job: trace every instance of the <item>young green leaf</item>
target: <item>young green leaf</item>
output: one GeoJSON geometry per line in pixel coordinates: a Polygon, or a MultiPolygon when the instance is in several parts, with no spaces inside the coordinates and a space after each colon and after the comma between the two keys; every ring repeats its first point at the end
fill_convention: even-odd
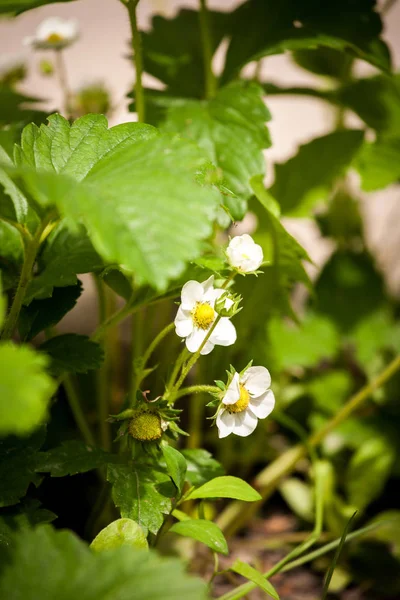
{"type": "Polygon", "coordinates": [[[371,191],[384,188],[399,181],[400,177],[400,137],[394,138],[383,138],[379,139],[373,143],[365,143],[362,147],[355,161],[355,165],[361,177],[362,189],[366,191],[371,191]]]}
{"type": "Polygon", "coordinates": [[[187,537],[189,537],[206,545],[216,552],[227,555],[229,551],[227,543],[223,534],[217,525],[210,521],[202,519],[190,519],[175,523],[168,531],[187,537]]]}
{"type": "Polygon", "coordinates": [[[230,570],[244,577],[250,581],[254,583],[261,589],[270,597],[271,597],[275,600],[280,600],[279,596],[275,589],[269,581],[256,569],[245,563],[240,560],[236,560],[234,564],[230,568],[230,570]]]}
{"type": "Polygon", "coordinates": [[[219,90],[214,98],[206,102],[202,101],[189,100],[174,108],[169,108],[163,130],[170,132],[176,132],[195,140],[208,154],[211,161],[221,168],[224,178],[224,182],[237,198],[224,197],[222,201],[228,208],[234,219],[242,219],[246,208],[246,201],[253,192],[249,183],[250,177],[265,173],[265,162],[262,150],[270,146],[269,133],[264,123],[270,119],[270,114],[263,101],[261,88],[255,83],[236,82],[219,90]]]}
{"type": "Polygon", "coordinates": [[[216,477],[224,475],[224,468],[219,462],[215,460],[209,452],[203,449],[187,449],[182,451],[182,453],[187,462],[186,480],[193,486],[197,487],[216,477]]]}
{"type": "Polygon", "coordinates": [[[51,338],[40,346],[40,350],[48,354],[51,360],[50,368],[53,375],[58,376],[65,372],[85,373],[90,370],[99,369],[104,359],[104,351],[98,343],[92,341],[86,336],[75,334],[63,334],[51,338]]]}
{"type": "Polygon", "coordinates": [[[108,130],[106,118],[96,115],[86,115],[71,126],[60,115],[51,115],[49,126],[38,129],[33,126],[24,129],[20,146],[16,151],[17,171],[40,206],[56,204],[61,212],[75,223],[82,223],[86,226],[93,245],[106,261],[123,265],[125,269],[134,272],[137,284],[149,283],[159,290],[164,290],[169,280],[177,277],[184,269],[186,262],[197,257],[200,252],[200,242],[210,234],[218,202],[218,191],[199,186],[195,180],[196,172],[210,163],[203,154],[192,142],[160,135],[150,126],[134,123],[117,126],[108,130]],[[187,202],[190,197],[190,210],[187,202]]]}
{"type": "Polygon", "coordinates": [[[258,492],[242,479],[232,476],[220,476],[222,477],[217,477],[207,482],[198,488],[191,491],[189,493],[185,498],[185,500],[191,500],[199,498],[229,498],[251,502],[262,499],[258,492]]]}
{"type": "Polygon", "coordinates": [[[25,435],[31,432],[46,419],[50,399],[56,388],[55,383],[45,371],[49,361],[46,357],[27,346],[16,346],[12,342],[0,344],[0,435],[11,434],[25,435]]]}
{"type": "Polygon", "coordinates": [[[16,536],[14,549],[10,562],[5,566],[0,581],[0,597],[16,600],[53,600],[61,595],[64,600],[75,600],[80,597],[90,600],[98,600],[108,597],[120,600],[149,600],[175,600],[179,598],[189,598],[193,600],[206,600],[206,585],[199,579],[186,574],[182,563],[176,559],[160,557],[154,552],[126,547],[111,549],[106,552],[94,552],[71,531],[56,531],[46,524],[30,531],[23,531],[16,536]],[[43,565],[51,565],[51,576],[43,576],[43,565]]]}
{"type": "Polygon", "coordinates": [[[134,549],[148,549],[148,545],[147,540],[141,527],[132,519],[122,518],[111,523],[99,532],[90,545],[91,549],[97,552],[114,549],[123,546],[128,546],[134,549]]]}
{"type": "Polygon", "coordinates": [[[179,492],[181,492],[185,481],[185,477],[187,468],[186,460],[183,454],[171,446],[169,445],[162,445],[162,451],[167,468],[168,473],[176,486],[179,492]]]}
{"type": "Polygon", "coordinates": [[[74,440],[69,440],[48,451],[37,453],[35,472],[48,472],[53,477],[62,477],[86,472],[101,467],[114,460],[113,456],[99,448],[89,446],[82,441],[74,440]]]}
{"type": "Polygon", "coordinates": [[[172,506],[171,499],[176,495],[176,489],[167,474],[160,470],[144,465],[109,464],[107,478],[112,485],[112,497],[115,504],[120,510],[122,517],[134,519],[144,530],[146,534],[149,531],[156,534],[162,524],[164,519],[163,515],[168,514],[172,506]]]}

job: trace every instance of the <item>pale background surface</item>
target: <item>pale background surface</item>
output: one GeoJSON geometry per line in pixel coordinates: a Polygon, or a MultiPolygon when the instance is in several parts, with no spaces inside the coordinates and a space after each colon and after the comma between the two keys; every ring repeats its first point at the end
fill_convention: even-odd
{"type": "MultiPolygon", "coordinates": [[[[60,105],[60,94],[55,80],[39,75],[38,64],[41,58],[51,58],[52,52],[33,52],[22,45],[23,38],[34,33],[37,25],[46,17],[55,16],[78,19],[82,36],[73,46],[65,51],[70,87],[75,88],[89,81],[105,81],[112,93],[115,110],[110,120],[112,124],[134,120],[136,116],[128,112],[125,94],[133,86],[134,72],[128,58],[130,33],[127,12],[118,0],[79,0],[65,4],[55,4],[30,11],[13,20],[0,20],[0,53],[23,53],[29,58],[30,74],[20,89],[32,95],[48,99],[44,107],[50,112],[60,105]]],[[[291,97],[274,97],[266,100],[272,115],[272,120],[269,125],[273,142],[272,148],[266,151],[268,181],[274,177],[271,162],[285,160],[296,151],[298,145],[326,133],[331,129],[334,117],[330,108],[314,99],[291,97]]],[[[390,290],[400,296],[400,236],[399,232],[400,210],[398,185],[377,194],[364,195],[363,209],[368,240],[378,261],[384,268],[390,290]]],[[[264,77],[281,84],[308,85],[319,79],[296,66],[291,61],[288,54],[265,59],[262,71],[264,77]]],[[[287,220],[286,225],[306,248],[317,265],[321,265],[329,256],[330,244],[320,240],[317,229],[311,221],[306,219],[287,220]]],[[[141,28],[148,28],[153,14],[159,13],[170,17],[181,7],[197,7],[197,0],[141,0],[139,7],[139,23],[141,28]]],[[[391,46],[395,68],[400,67],[400,1],[385,16],[385,38],[391,46]]],[[[228,10],[240,3],[236,0],[209,0],[210,9],[228,10]]],[[[360,63],[360,73],[364,75],[375,72],[369,66],[360,63]]],[[[348,123],[357,125],[357,121],[353,119],[348,123]]]]}

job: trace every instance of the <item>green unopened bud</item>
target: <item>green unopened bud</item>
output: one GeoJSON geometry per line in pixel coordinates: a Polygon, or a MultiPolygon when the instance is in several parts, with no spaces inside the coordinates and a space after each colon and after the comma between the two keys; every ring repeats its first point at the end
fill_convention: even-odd
{"type": "Polygon", "coordinates": [[[52,62],[44,59],[40,61],[39,66],[40,73],[45,76],[52,76],[54,72],[54,66],[52,62]]]}
{"type": "Polygon", "coordinates": [[[12,86],[25,78],[27,73],[26,62],[25,58],[18,55],[2,55],[0,58],[0,84],[7,86],[12,86]]]}
{"type": "Polygon", "coordinates": [[[90,113],[101,114],[105,114],[111,109],[111,100],[109,92],[102,83],[95,83],[93,84],[85,85],[74,93],[70,101],[70,108],[75,117],[79,117],[90,113]]]}
{"type": "Polygon", "coordinates": [[[228,291],[225,291],[215,303],[214,307],[217,314],[222,317],[226,317],[230,318],[237,314],[241,309],[239,305],[242,299],[241,296],[228,291]]]}
{"type": "Polygon", "coordinates": [[[145,410],[139,410],[135,412],[129,424],[129,432],[132,437],[142,442],[154,441],[161,438],[163,432],[160,415],[155,411],[143,409],[145,410]]]}

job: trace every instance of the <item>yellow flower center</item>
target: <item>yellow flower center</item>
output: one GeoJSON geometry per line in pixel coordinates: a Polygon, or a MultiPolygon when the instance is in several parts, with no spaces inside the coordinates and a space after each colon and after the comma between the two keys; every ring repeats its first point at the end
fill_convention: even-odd
{"type": "Polygon", "coordinates": [[[143,410],[137,412],[132,418],[129,424],[129,432],[131,436],[140,441],[146,442],[147,441],[153,441],[161,438],[162,434],[161,418],[159,414],[148,410],[143,410]]]}
{"type": "Polygon", "coordinates": [[[207,303],[202,303],[198,302],[192,312],[192,318],[195,326],[201,329],[206,330],[210,327],[214,320],[214,309],[207,303]]]}
{"type": "Polygon", "coordinates": [[[245,389],[243,385],[239,384],[240,391],[240,395],[239,399],[235,404],[226,406],[227,410],[231,413],[239,413],[244,411],[248,406],[250,400],[250,396],[248,391],[245,389]]]}
{"type": "Polygon", "coordinates": [[[64,38],[58,34],[56,33],[50,33],[47,38],[47,42],[54,44],[59,42],[63,41],[64,38]]]}

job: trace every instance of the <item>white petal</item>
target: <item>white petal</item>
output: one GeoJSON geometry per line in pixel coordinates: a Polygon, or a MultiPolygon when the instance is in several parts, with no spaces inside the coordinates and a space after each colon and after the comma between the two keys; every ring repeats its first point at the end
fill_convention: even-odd
{"type": "Polygon", "coordinates": [[[186,339],[186,346],[189,351],[193,353],[197,351],[201,345],[207,333],[207,330],[202,330],[198,328],[194,328],[192,332],[186,339]]]}
{"type": "Polygon", "coordinates": [[[234,326],[228,318],[224,317],[219,321],[211,335],[210,340],[216,345],[229,346],[235,343],[237,335],[236,334],[236,330],[234,326]]]}
{"type": "Polygon", "coordinates": [[[245,273],[253,272],[260,266],[263,260],[263,252],[261,246],[255,243],[253,239],[247,234],[234,237],[230,242],[227,249],[227,256],[230,264],[245,273]]]}
{"type": "Polygon", "coordinates": [[[202,355],[206,355],[208,354],[214,349],[215,345],[214,343],[209,340],[207,340],[206,344],[205,344],[200,353],[202,355]]]}
{"type": "Polygon", "coordinates": [[[214,291],[215,291],[213,286],[214,284],[214,275],[211,275],[206,281],[202,282],[203,294],[203,300],[206,301],[212,301],[214,297],[214,291]]]}
{"type": "Polygon", "coordinates": [[[269,389],[266,393],[257,398],[251,398],[249,405],[249,407],[256,417],[260,419],[264,419],[271,413],[274,408],[275,404],[275,398],[273,392],[269,389]]]}
{"type": "Polygon", "coordinates": [[[186,337],[192,333],[193,329],[193,322],[189,311],[186,311],[180,306],[174,321],[176,334],[181,337],[186,337]]]}
{"type": "Polygon", "coordinates": [[[242,384],[252,397],[257,397],[266,392],[269,388],[271,384],[271,377],[269,371],[265,367],[261,366],[254,366],[256,367],[251,367],[246,370],[241,379],[242,384]]]}
{"type": "Polygon", "coordinates": [[[218,428],[218,432],[219,438],[223,438],[228,436],[233,430],[235,423],[234,415],[225,410],[221,410],[218,414],[216,420],[216,424],[218,428]]]}
{"type": "Polygon", "coordinates": [[[191,311],[194,307],[196,303],[202,301],[204,293],[202,285],[197,281],[191,280],[186,283],[183,287],[181,293],[181,305],[183,309],[191,311]]]}
{"type": "Polygon", "coordinates": [[[240,413],[233,413],[235,420],[234,428],[233,429],[233,433],[241,437],[245,437],[251,434],[255,430],[258,421],[256,416],[248,408],[246,410],[240,413]]]}
{"type": "Polygon", "coordinates": [[[222,401],[224,404],[229,405],[235,404],[240,398],[239,375],[238,373],[235,373],[232,380],[227,389],[222,401]]]}

